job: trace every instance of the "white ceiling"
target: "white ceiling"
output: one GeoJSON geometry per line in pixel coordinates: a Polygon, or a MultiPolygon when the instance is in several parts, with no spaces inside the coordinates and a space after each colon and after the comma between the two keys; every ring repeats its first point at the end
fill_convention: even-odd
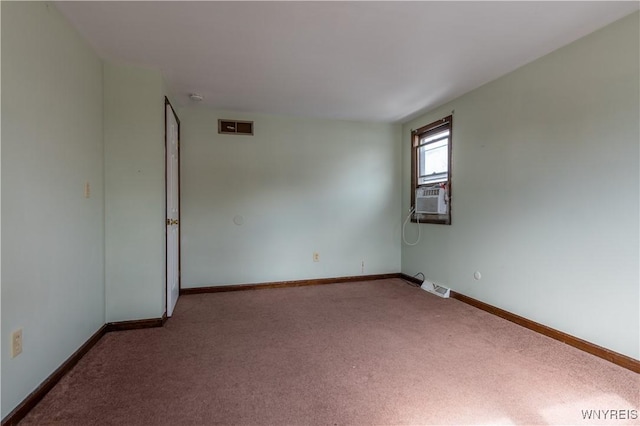
{"type": "Polygon", "coordinates": [[[204,95],[204,104],[219,109],[354,120],[400,122],[446,102],[637,10],[638,2],[330,2],[56,2],[59,8],[102,57],[108,60],[157,68],[161,71],[170,91],[180,105],[189,103],[188,94],[194,92],[204,95]]]}

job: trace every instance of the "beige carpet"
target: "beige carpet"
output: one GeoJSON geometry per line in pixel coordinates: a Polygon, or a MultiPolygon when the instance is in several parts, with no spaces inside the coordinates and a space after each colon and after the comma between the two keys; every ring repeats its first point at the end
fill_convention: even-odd
{"type": "Polygon", "coordinates": [[[292,425],[497,424],[640,424],[640,419],[629,419],[640,404],[640,375],[452,299],[441,299],[396,279],[370,282],[182,296],[173,315],[164,328],[108,333],[20,424],[103,425],[194,425],[199,424],[292,425]],[[618,410],[617,420],[603,420],[604,410],[618,410]],[[600,416],[600,420],[583,420],[586,410],[602,410],[589,412],[600,416]]]}

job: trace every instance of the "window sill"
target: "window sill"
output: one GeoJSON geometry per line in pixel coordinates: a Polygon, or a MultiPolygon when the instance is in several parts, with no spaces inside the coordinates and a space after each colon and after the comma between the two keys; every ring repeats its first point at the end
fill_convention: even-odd
{"type": "Polygon", "coordinates": [[[438,224],[451,225],[451,219],[449,214],[440,215],[436,214],[424,214],[418,215],[414,214],[411,218],[411,222],[418,223],[418,217],[419,219],[419,223],[423,224],[438,224]]]}

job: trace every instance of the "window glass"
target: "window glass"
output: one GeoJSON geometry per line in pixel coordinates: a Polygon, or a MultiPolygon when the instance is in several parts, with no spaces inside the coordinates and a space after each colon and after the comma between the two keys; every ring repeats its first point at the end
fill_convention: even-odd
{"type": "Polygon", "coordinates": [[[448,130],[447,135],[444,139],[439,139],[433,142],[420,146],[418,151],[419,175],[419,184],[423,184],[429,182],[437,182],[446,181],[448,177],[448,130]]]}

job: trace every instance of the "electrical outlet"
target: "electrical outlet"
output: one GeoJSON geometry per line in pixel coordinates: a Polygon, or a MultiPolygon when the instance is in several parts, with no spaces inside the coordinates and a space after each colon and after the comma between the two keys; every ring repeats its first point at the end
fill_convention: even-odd
{"type": "Polygon", "coordinates": [[[11,357],[13,358],[19,355],[22,351],[22,329],[18,329],[12,333],[11,342],[11,357]]]}
{"type": "Polygon", "coordinates": [[[361,265],[361,273],[364,274],[365,268],[365,262],[366,261],[362,260],[361,265]]]}
{"type": "Polygon", "coordinates": [[[319,258],[319,253],[315,252],[313,254],[313,260],[314,262],[318,262],[320,261],[319,258]]]}
{"type": "Polygon", "coordinates": [[[84,187],[84,197],[86,198],[90,198],[91,196],[91,191],[90,182],[88,181],[86,181],[84,187]]]}

